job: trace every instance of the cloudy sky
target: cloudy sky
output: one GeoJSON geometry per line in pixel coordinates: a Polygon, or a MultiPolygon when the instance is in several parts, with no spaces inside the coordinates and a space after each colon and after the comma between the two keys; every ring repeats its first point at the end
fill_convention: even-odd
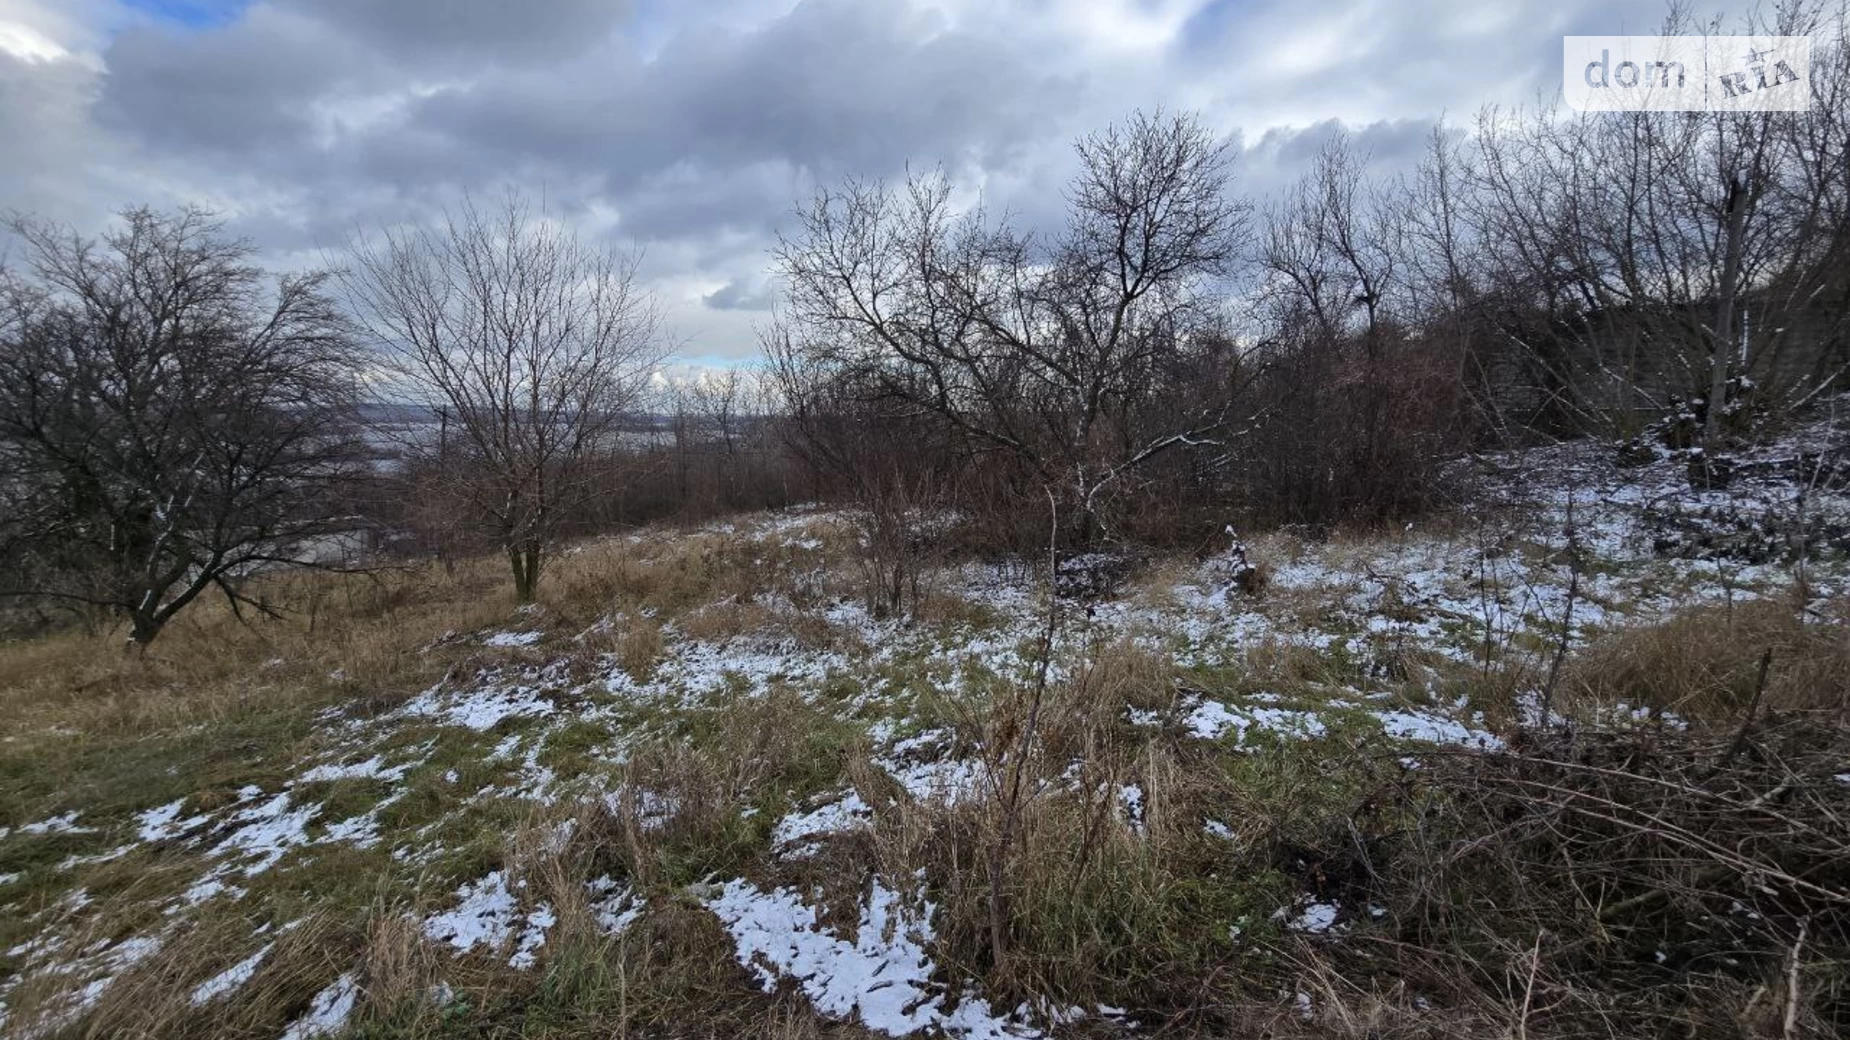
{"type": "Polygon", "coordinates": [[[311,265],[362,227],[426,218],[462,194],[520,185],[589,233],[640,244],[687,360],[706,365],[750,356],[776,290],[766,279],[767,248],[798,196],[845,175],[888,176],[935,163],[1031,224],[1056,219],[1075,135],[1152,105],[1192,109],[1242,143],[1242,180],[1259,194],[1286,180],[1339,124],[1386,166],[1404,162],[1439,116],[1465,121],[1482,104],[1530,102],[1559,85],[1560,35],[1653,31],[1664,0],[232,0],[0,0],[0,209],[27,211],[97,230],[124,204],[200,202],[218,210],[275,265],[311,265]]]}

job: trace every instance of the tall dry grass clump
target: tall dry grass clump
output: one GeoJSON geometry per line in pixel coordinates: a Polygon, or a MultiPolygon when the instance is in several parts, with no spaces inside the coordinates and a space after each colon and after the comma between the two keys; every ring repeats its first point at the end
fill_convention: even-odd
{"type": "Polygon", "coordinates": [[[1589,711],[1623,705],[1722,726],[1738,722],[1758,694],[1761,708],[1778,711],[1817,711],[1841,715],[1850,705],[1850,628],[1843,625],[1843,602],[1808,605],[1783,596],[1737,603],[1704,605],[1677,614],[1662,623],[1624,629],[1597,641],[1576,655],[1564,678],[1563,692],[1589,711]],[[1760,662],[1770,651],[1771,657],[1763,678],[1760,662]]]}

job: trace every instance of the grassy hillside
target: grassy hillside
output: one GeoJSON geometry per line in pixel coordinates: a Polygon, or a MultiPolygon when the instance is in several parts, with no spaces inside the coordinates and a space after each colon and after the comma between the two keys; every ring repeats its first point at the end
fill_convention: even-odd
{"type": "Polygon", "coordinates": [[[1092,596],[1049,599],[1043,561],[970,559],[947,524],[911,618],[871,616],[853,516],[819,509],[753,516],[694,530],[658,528],[575,546],[548,577],[539,606],[517,611],[495,561],[272,579],[263,593],[284,618],[243,623],[213,604],[191,611],[143,657],[79,632],[0,647],[0,1028],[9,1036],[292,1037],[1035,1035],[1325,1036],[1824,1035],[1843,1025],[1850,834],[1844,562],[1826,549],[1786,552],[1791,533],[1847,512],[1828,488],[1799,499],[1782,455],[1726,493],[1687,493],[1673,472],[1626,470],[1566,451],[1495,459],[1475,506],[1399,531],[1314,540],[1270,533],[1207,560],[1146,554],[1066,563],[1097,575],[1092,596]]]}

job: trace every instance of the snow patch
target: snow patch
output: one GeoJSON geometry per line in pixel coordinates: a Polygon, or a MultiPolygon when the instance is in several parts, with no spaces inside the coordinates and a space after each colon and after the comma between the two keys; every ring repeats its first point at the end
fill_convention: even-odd
{"type": "Polygon", "coordinates": [[[645,906],[629,886],[606,876],[587,882],[586,887],[593,900],[590,907],[594,917],[603,931],[614,936],[622,933],[641,916],[645,906]]]}
{"type": "Polygon", "coordinates": [[[75,822],[79,816],[79,812],[71,811],[61,815],[23,825],[19,829],[20,833],[33,835],[94,833],[95,828],[79,826],[75,822]]]}
{"type": "Polygon", "coordinates": [[[1125,784],[1118,789],[1117,798],[1126,820],[1133,832],[1142,834],[1145,815],[1145,804],[1144,791],[1136,784],[1125,784]]]}
{"type": "Polygon", "coordinates": [[[400,711],[407,716],[429,718],[443,724],[460,726],[479,731],[492,729],[506,719],[518,717],[543,717],[554,713],[556,708],[537,688],[515,685],[502,688],[490,686],[448,695],[435,686],[406,704],[400,711]]]}
{"type": "Polygon", "coordinates": [[[136,817],[138,841],[149,843],[167,840],[179,836],[208,822],[210,818],[202,814],[185,820],[178,819],[186,799],[178,799],[168,804],[144,811],[136,817]]]}
{"type": "Polygon", "coordinates": [[[1313,901],[1303,906],[1296,915],[1290,917],[1286,924],[1288,930],[1310,934],[1327,934],[1335,925],[1341,907],[1335,902],[1321,902],[1313,901]]]}
{"type": "Polygon", "coordinates": [[[499,952],[519,931],[514,951],[508,962],[511,967],[524,971],[536,963],[538,949],[544,944],[547,931],[558,921],[551,905],[543,902],[524,915],[519,909],[519,902],[502,871],[495,871],[476,881],[464,885],[458,892],[459,902],[454,909],[433,915],[425,920],[422,931],[432,940],[448,944],[459,952],[467,953],[480,946],[499,952]]]}
{"type": "Polygon", "coordinates": [[[280,793],[263,803],[246,809],[232,817],[231,823],[241,825],[213,850],[213,856],[243,855],[251,859],[244,869],[245,876],[254,876],[270,869],[291,849],[308,844],[307,826],[320,812],[320,805],[292,806],[291,795],[280,793]]]}
{"type": "Polygon", "coordinates": [[[821,1014],[835,1019],[857,1019],[868,1029],[892,1036],[903,1036],[934,1028],[954,1037],[981,1040],[1038,1036],[1035,1031],[999,1017],[982,998],[966,993],[955,1009],[945,1010],[946,994],[932,982],[933,966],[925,947],[933,940],[931,903],[916,911],[896,892],[875,879],[852,940],[838,938],[822,928],[818,913],[786,888],[766,893],[745,880],[732,880],[707,904],[734,938],[738,962],[753,973],[767,992],[774,992],[783,978],[794,980],[821,1014]]]}
{"type": "Polygon", "coordinates": [[[1327,730],[1324,724],[1314,713],[1269,707],[1238,709],[1213,701],[1202,701],[1184,717],[1183,724],[1193,736],[1208,740],[1220,739],[1231,733],[1236,744],[1245,744],[1248,732],[1259,731],[1305,738],[1321,737],[1327,730]]]}
{"type": "Polygon", "coordinates": [[[811,855],[819,846],[804,840],[869,828],[873,811],[855,791],[848,791],[842,796],[807,812],[791,812],[778,821],[772,832],[773,847],[784,851],[785,856],[811,855]]]}
{"type": "Polygon", "coordinates": [[[547,931],[558,922],[550,904],[542,902],[529,914],[515,951],[508,961],[510,967],[520,970],[527,970],[533,966],[537,958],[537,950],[544,944],[547,931]]]}
{"type": "Polygon", "coordinates": [[[517,900],[508,887],[502,872],[496,871],[475,882],[465,884],[459,892],[460,902],[454,909],[431,916],[424,924],[424,933],[435,941],[447,943],[460,952],[468,952],[480,944],[499,949],[508,940],[518,916],[517,900]]]}
{"type": "Polygon", "coordinates": [[[415,760],[388,767],[381,755],[375,755],[363,761],[349,764],[328,763],[311,769],[295,778],[291,785],[357,779],[371,779],[392,782],[400,782],[409,771],[422,761],[415,760]]]}
{"type": "Polygon", "coordinates": [[[306,1040],[335,1033],[343,1027],[355,1007],[359,993],[356,978],[351,972],[340,977],[314,997],[307,1012],[288,1027],[282,1035],[280,1040],[306,1040]]]}
{"type": "Polygon", "coordinates": [[[1391,710],[1378,714],[1385,732],[1392,737],[1436,744],[1466,746],[1488,751],[1499,750],[1505,743],[1493,734],[1435,714],[1413,711],[1391,710]]]}
{"type": "Polygon", "coordinates": [[[272,944],[267,944],[252,955],[207,980],[194,989],[191,996],[191,1005],[198,1007],[227,994],[240,987],[251,978],[272,948],[272,944]]]}

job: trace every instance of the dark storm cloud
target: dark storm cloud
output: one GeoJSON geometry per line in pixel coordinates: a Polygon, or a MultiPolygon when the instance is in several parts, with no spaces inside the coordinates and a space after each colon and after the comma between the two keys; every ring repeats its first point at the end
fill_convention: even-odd
{"type": "Polygon", "coordinates": [[[105,55],[108,70],[97,107],[99,120],[162,151],[184,153],[199,149],[263,156],[308,146],[313,133],[313,103],[328,96],[369,64],[362,52],[321,22],[269,8],[255,8],[244,18],[220,28],[198,31],[155,25],[134,26],[117,35],[105,55]]]}
{"type": "Polygon", "coordinates": [[[449,54],[456,57],[489,55],[503,59],[551,59],[595,44],[622,23],[629,13],[629,0],[283,0],[283,6],[318,18],[369,44],[400,54],[449,54]]]}
{"type": "MultiPolygon", "coordinates": [[[[257,9],[234,25],[201,33],[148,28],[123,33],[110,48],[102,114],[152,149],[184,153],[203,148],[241,153],[253,165],[306,178],[348,178],[420,189],[444,185],[478,189],[512,179],[596,180],[623,214],[626,230],[658,238],[752,225],[762,229],[786,212],[795,196],[793,176],[889,175],[916,158],[973,166],[1002,167],[1027,144],[1070,86],[1051,74],[1033,72],[1000,44],[851,0],[811,0],[757,30],[685,33],[647,61],[613,40],[543,67],[495,66],[478,69],[471,79],[398,99],[366,120],[342,113],[347,94],[382,79],[381,63],[365,45],[346,42],[335,31],[386,33],[417,12],[436,23],[434,0],[394,15],[389,25],[355,17],[342,6],[298,4],[287,10],[257,9]]],[[[467,4],[462,21],[487,32],[483,5],[467,4]]],[[[585,14],[598,5],[566,5],[585,14]]]]}
{"type": "Polygon", "coordinates": [[[686,182],[705,174],[772,162],[820,175],[892,173],[919,156],[951,162],[1005,163],[1062,92],[1058,78],[1029,70],[998,43],[953,31],[921,36],[915,19],[896,18],[890,9],[844,0],[810,0],[759,31],[689,33],[644,64],[611,47],[542,73],[524,71],[495,74],[420,101],[407,121],[411,127],[450,142],[455,152],[512,164],[532,159],[601,173],[619,195],[672,175],[686,182]]]}
{"type": "Polygon", "coordinates": [[[117,0],[0,0],[0,201],[95,227],[123,204],[206,202],[282,263],[317,263],[359,229],[431,220],[469,191],[480,197],[516,185],[580,228],[646,246],[645,270],[694,350],[749,350],[751,322],[770,301],[769,249],[798,199],[847,175],[887,179],[942,164],[967,199],[1042,235],[1063,225],[1074,136],[1143,108],[1196,109],[1241,147],[1235,190],[1262,197],[1297,178],[1339,125],[1380,172],[1404,169],[1417,156],[1433,120],[1448,111],[1456,124],[1486,100],[1523,101],[1551,76],[1560,32],[1649,31],[1639,12],[1661,0],[1352,0],[1312,5],[1286,0],[812,0],[199,0],[200,17],[173,17],[171,4],[117,0]]]}

